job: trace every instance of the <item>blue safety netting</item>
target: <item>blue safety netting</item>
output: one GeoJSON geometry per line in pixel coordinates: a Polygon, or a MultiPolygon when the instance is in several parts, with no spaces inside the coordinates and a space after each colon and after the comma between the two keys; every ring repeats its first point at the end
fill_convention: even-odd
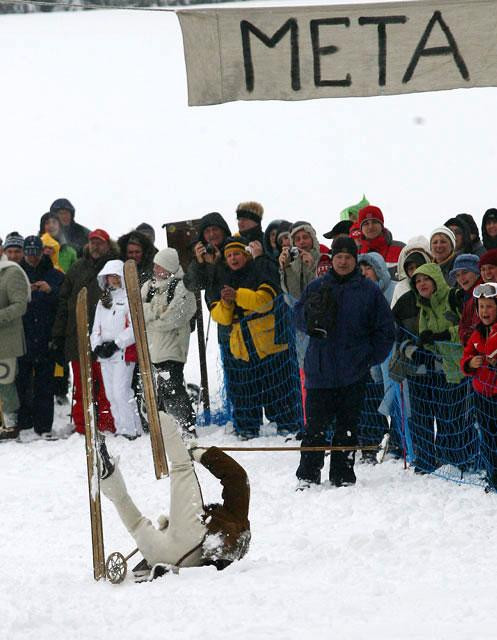
{"type": "MultiPolygon", "coordinates": [[[[463,376],[458,367],[463,350],[460,344],[439,343],[415,350],[410,359],[397,353],[398,345],[408,338],[415,347],[417,338],[406,332],[382,367],[376,367],[368,380],[362,413],[358,425],[359,444],[378,445],[386,432],[390,434],[389,452],[396,457],[403,457],[418,473],[432,473],[450,480],[464,483],[486,485],[491,477],[497,483],[497,397],[484,397],[473,390],[470,378],[463,376]],[[389,363],[392,357],[392,378],[389,363]]],[[[237,432],[257,433],[264,420],[277,424],[281,432],[301,430],[303,422],[303,410],[297,359],[296,336],[288,308],[278,304],[277,308],[275,337],[284,337],[289,346],[287,351],[261,359],[257,355],[247,327],[250,316],[242,320],[242,332],[249,351],[249,363],[235,359],[229,350],[229,330],[221,331],[219,337],[223,379],[218,386],[221,391],[210,419],[213,424],[232,422],[237,432]]]]}
{"type": "Polygon", "coordinates": [[[296,433],[303,429],[303,414],[299,372],[297,361],[295,333],[290,310],[281,295],[275,300],[273,308],[269,313],[275,315],[275,324],[274,329],[269,330],[267,338],[270,344],[287,345],[284,350],[260,358],[257,352],[250,329],[250,322],[264,314],[252,314],[245,317],[239,322],[244,344],[248,352],[248,361],[235,358],[230,349],[229,336],[229,328],[220,327],[218,333],[223,375],[222,393],[225,399],[217,397],[214,402],[215,410],[211,411],[210,422],[216,424],[224,424],[231,421],[237,433],[251,437],[259,434],[260,426],[264,423],[272,423],[280,434],[296,433]]]}

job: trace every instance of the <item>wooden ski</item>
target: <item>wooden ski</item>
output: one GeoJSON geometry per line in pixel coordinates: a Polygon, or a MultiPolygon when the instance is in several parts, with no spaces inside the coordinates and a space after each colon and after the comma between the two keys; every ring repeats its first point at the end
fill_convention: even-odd
{"type": "Polygon", "coordinates": [[[138,362],[143,388],[147,417],[149,424],[150,434],[155,474],[157,479],[167,477],[169,473],[164,444],[161,431],[156,396],[152,365],[149,353],[141,295],[136,264],[134,260],[126,260],[124,267],[124,275],[138,358],[138,362]]]}
{"type": "Polygon", "coordinates": [[[79,357],[82,393],[85,422],[85,432],[86,454],[91,526],[94,580],[99,580],[106,577],[100,490],[99,459],[97,453],[98,440],[97,425],[93,401],[93,393],[91,355],[89,340],[87,297],[87,290],[84,286],[80,291],[77,298],[76,313],[79,357]]]}

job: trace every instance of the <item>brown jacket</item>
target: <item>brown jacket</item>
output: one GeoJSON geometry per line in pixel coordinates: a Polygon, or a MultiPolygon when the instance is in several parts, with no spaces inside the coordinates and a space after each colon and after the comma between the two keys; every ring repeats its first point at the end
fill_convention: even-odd
{"type": "Polygon", "coordinates": [[[209,532],[203,545],[204,558],[219,568],[223,568],[233,561],[241,559],[247,552],[250,540],[250,523],[248,519],[250,492],[248,477],[244,469],[234,460],[216,447],[210,447],[202,456],[200,462],[205,467],[220,481],[223,487],[222,496],[223,504],[205,505],[205,525],[209,532]]]}

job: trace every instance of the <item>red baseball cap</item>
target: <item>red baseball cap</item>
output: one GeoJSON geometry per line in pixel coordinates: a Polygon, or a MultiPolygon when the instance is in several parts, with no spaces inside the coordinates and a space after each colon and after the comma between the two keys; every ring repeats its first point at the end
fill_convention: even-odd
{"type": "Polygon", "coordinates": [[[358,223],[354,223],[351,227],[349,233],[349,237],[353,238],[353,239],[362,237],[362,235],[360,227],[358,223]]]}
{"type": "Polygon", "coordinates": [[[89,233],[88,238],[90,240],[94,238],[96,238],[100,239],[105,242],[110,242],[110,237],[108,233],[104,230],[100,229],[95,229],[89,233]]]}

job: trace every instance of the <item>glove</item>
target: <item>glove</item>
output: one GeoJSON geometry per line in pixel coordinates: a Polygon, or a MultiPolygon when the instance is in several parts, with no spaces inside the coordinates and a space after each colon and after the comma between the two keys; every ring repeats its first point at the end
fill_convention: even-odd
{"type": "Polygon", "coordinates": [[[93,354],[97,357],[105,357],[103,356],[102,355],[103,349],[103,345],[97,345],[93,351],[93,354]]]}
{"type": "Polygon", "coordinates": [[[65,339],[62,337],[55,337],[50,340],[48,344],[48,348],[49,354],[58,365],[65,366],[65,357],[64,353],[65,339]]]}
{"type": "Polygon", "coordinates": [[[431,330],[426,330],[420,333],[419,340],[419,346],[432,345],[436,341],[449,341],[451,337],[448,330],[441,332],[436,333],[431,330]]]}
{"type": "Polygon", "coordinates": [[[418,348],[412,340],[406,338],[399,346],[399,352],[401,356],[410,360],[413,360],[414,355],[418,349],[418,348]]]}
{"type": "Polygon", "coordinates": [[[447,342],[451,340],[451,335],[449,330],[444,330],[444,331],[436,333],[433,334],[434,341],[447,342]]]}
{"type": "Polygon", "coordinates": [[[153,286],[150,286],[148,290],[145,302],[148,303],[150,303],[155,295],[157,291],[157,288],[153,286]]]}
{"type": "Polygon", "coordinates": [[[105,359],[111,357],[115,352],[119,350],[119,348],[114,341],[109,341],[101,344],[102,345],[97,346],[94,352],[97,356],[105,359]]]}
{"type": "Polygon", "coordinates": [[[425,330],[420,333],[418,341],[419,346],[422,347],[433,344],[435,339],[434,336],[434,332],[431,330],[425,330]]]}

